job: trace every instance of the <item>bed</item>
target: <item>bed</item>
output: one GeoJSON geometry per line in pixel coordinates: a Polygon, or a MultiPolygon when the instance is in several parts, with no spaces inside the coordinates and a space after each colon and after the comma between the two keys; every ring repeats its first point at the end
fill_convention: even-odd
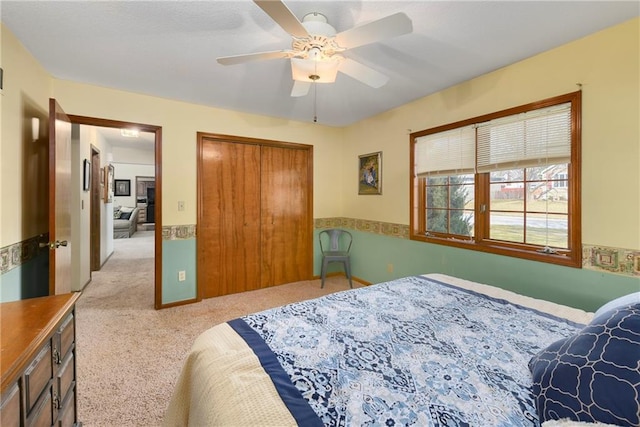
{"type": "MultiPolygon", "coordinates": [[[[552,379],[562,371],[556,364],[563,359],[567,345],[573,345],[594,319],[593,313],[527,297],[494,287],[439,274],[408,277],[366,287],[341,292],[256,313],[215,326],[198,337],[192,347],[172,395],[164,421],[165,426],[372,426],[381,425],[450,426],[538,426],[542,423],[539,408],[546,408],[543,419],[563,418],[564,398],[577,394],[560,390],[552,379]]],[[[631,395],[616,399],[623,416],[613,410],[614,416],[595,421],[612,421],[619,425],[639,425],[640,363],[629,360],[615,362],[630,365],[622,374],[630,376],[618,391],[631,391],[631,395]]],[[[640,356],[640,343],[629,352],[640,356]]],[[[577,411],[589,412],[594,404],[577,411]]],[[[567,364],[575,371],[575,361],[567,364]]]]}

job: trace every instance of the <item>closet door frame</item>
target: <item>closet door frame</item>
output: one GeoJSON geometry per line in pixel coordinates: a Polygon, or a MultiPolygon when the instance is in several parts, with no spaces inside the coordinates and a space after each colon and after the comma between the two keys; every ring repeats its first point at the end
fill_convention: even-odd
{"type": "MultiPolygon", "coordinates": [[[[280,141],[221,134],[197,132],[197,220],[196,229],[201,224],[204,217],[203,196],[204,198],[203,171],[205,164],[205,160],[203,157],[203,149],[206,141],[211,141],[242,144],[246,144],[302,150],[307,151],[307,166],[306,171],[308,184],[306,189],[307,195],[306,218],[309,233],[308,252],[306,258],[306,264],[303,268],[307,273],[307,280],[313,279],[313,146],[311,145],[280,141]]],[[[196,283],[196,296],[198,301],[202,300],[204,296],[204,287],[199,284],[204,282],[199,277],[200,273],[197,272],[198,279],[196,283]]],[[[206,243],[201,241],[197,232],[196,246],[197,254],[197,263],[203,262],[200,258],[203,248],[206,243]]],[[[196,269],[200,271],[197,264],[196,269]]]]}

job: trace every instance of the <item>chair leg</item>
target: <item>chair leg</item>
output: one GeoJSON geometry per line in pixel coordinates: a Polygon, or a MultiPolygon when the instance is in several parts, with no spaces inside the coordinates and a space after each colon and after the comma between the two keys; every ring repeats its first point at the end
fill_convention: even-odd
{"type": "Polygon", "coordinates": [[[350,288],[353,288],[351,274],[350,261],[348,258],[344,263],[345,268],[345,272],[349,281],[350,284],[350,288]]]}
{"type": "Polygon", "coordinates": [[[328,260],[327,260],[323,258],[322,262],[321,271],[321,288],[324,288],[324,286],[326,274],[328,264],[328,260]]]}

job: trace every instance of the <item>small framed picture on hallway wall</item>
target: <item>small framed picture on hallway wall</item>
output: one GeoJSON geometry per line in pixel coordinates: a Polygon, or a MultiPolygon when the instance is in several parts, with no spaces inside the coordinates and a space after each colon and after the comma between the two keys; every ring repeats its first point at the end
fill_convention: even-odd
{"type": "Polygon", "coordinates": [[[104,167],[105,172],[104,175],[105,180],[104,185],[104,199],[105,203],[112,202],[114,191],[114,165],[108,165],[104,167]]]}
{"type": "Polygon", "coordinates": [[[91,163],[88,159],[84,159],[83,164],[83,191],[89,191],[91,183],[91,163]]]}
{"type": "Polygon", "coordinates": [[[115,196],[129,196],[131,195],[131,191],[130,184],[131,186],[131,181],[127,179],[116,179],[115,182],[115,196]]]}

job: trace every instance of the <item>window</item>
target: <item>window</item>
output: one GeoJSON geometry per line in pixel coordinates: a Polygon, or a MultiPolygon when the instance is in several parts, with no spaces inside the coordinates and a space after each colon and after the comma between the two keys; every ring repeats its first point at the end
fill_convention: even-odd
{"type": "Polygon", "coordinates": [[[568,175],[565,173],[559,173],[556,177],[556,179],[552,181],[552,184],[554,188],[566,188],[568,187],[567,183],[568,175]]]}
{"type": "Polygon", "coordinates": [[[411,239],[578,267],[581,263],[580,214],[580,126],[581,92],[577,92],[411,134],[411,172],[414,190],[411,195],[411,239]]]}

